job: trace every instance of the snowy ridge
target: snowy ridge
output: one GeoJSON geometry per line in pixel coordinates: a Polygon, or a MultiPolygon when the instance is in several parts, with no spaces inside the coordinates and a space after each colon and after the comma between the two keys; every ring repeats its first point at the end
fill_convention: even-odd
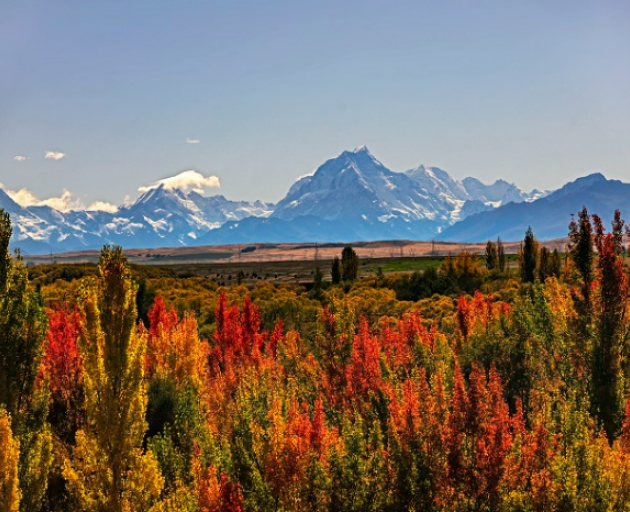
{"type": "Polygon", "coordinates": [[[162,246],[192,245],[207,232],[218,228],[226,222],[252,216],[269,216],[274,206],[263,202],[240,202],[228,200],[222,196],[205,197],[195,192],[186,192],[176,189],[171,190],[158,186],[147,191],[131,204],[121,205],[115,213],[100,211],[77,211],[61,212],[46,206],[22,207],[10,198],[4,190],[0,189],[0,207],[6,210],[11,216],[13,228],[12,246],[19,248],[26,254],[35,254],[100,248],[104,244],[118,244],[128,247],[148,248],[162,246]]]}
{"type": "Polygon", "coordinates": [[[134,202],[120,205],[115,212],[97,211],[59,211],[47,206],[21,206],[0,188],[0,206],[10,213],[14,229],[12,245],[32,254],[100,248],[104,244],[119,244],[129,248],[143,248],[220,243],[240,243],[244,241],[305,241],[368,240],[402,238],[429,238],[472,215],[488,211],[512,202],[517,203],[534,201],[549,194],[535,190],[529,193],[501,179],[488,186],[474,178],[455,180],[445,171],[437,167],[420,166],[402,173],[392,171],[373,156],[364,145],[329,160],[309,174],[298,179],[290,188],[286,196],[276,205],[258,201],[231,201],[220,195],[206,197],[197,192],[166,187],[162,184],[148,189],[134,202]]]}

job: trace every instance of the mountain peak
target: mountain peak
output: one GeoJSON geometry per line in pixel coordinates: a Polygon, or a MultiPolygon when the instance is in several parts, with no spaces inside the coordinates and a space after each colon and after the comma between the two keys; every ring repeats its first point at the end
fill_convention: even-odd
{"type": "Polygon", "coordinates": [[[590,184],[600,182],[607,181],[607,179],[602,173],[598,172],[594,172],[594,173],[588,175],[581,178],[576,179],[575,181],[577,182],[588,183],[590,184]]]}
{"type": "Polygon", "coordinates": [[[371,154],[369,150],[366,145],[363,145],[356,147],[352,152],[356,154],[361,153],[371,154]]]}

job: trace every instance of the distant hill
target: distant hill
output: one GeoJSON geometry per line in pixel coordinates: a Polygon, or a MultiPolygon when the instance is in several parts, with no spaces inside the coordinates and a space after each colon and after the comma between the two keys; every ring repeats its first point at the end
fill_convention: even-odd
{"type": "Polygon", "coordinates": [[[630,185],[617,180],[606,179],[602,174],[596,173],[566,184],[560,189],[543,198],[531,202],[509,203],[493,210],[473,215],[445,229],[437,238],[444,241],[473,242],[483,241],[500,237],[504,240],[517,240],[522,239],[527,228],[531,226],[536,237],[540,239],[553,239],[567,236],[571,215],[576,215],[585,205],[590,213],[597,213],[609,225],[615,210],[619,209],[627,217],[630,213],[630,185]]]}

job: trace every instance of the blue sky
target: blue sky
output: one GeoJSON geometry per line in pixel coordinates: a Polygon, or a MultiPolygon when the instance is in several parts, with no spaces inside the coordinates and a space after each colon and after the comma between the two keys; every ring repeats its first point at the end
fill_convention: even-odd
{"type": "Polygon", "coordinates": [[[470,175],[489,182],[501,177],[527,188],[556,188],[576,177],[595,171],[630,182],[630,3],[623,1],[369,1],[98,1],[2,0],[0,4],[0,182],[9,190],[26,189],[39,199],[71,192],[66,198],[88,204],[97,200],[120,204],[126,196],[137,197],[139,188],[190,169],[220,178],[220,192],[230,198],[278,201],[294,180],[342,151],[364,144],[387,166],[399,172],[423,163],[442,167],[458,179],[470,175]]]}

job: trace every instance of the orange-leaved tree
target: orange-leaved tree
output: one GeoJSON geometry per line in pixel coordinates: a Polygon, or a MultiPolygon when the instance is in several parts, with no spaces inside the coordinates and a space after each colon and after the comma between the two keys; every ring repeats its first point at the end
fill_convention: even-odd
{"type": "Polygon", "coordinates": [[[83,414],[83,388],[82,365],[78,347],[78,336],[81,317],[77,309],[70,310],[67,303],[48,312],[49,326],[47,334],[47,346],[41,369],[44,377],[48,379],[51,397],[49,420],[54,432],[64,440],[72,439],[81,422],[83,414]]]}

